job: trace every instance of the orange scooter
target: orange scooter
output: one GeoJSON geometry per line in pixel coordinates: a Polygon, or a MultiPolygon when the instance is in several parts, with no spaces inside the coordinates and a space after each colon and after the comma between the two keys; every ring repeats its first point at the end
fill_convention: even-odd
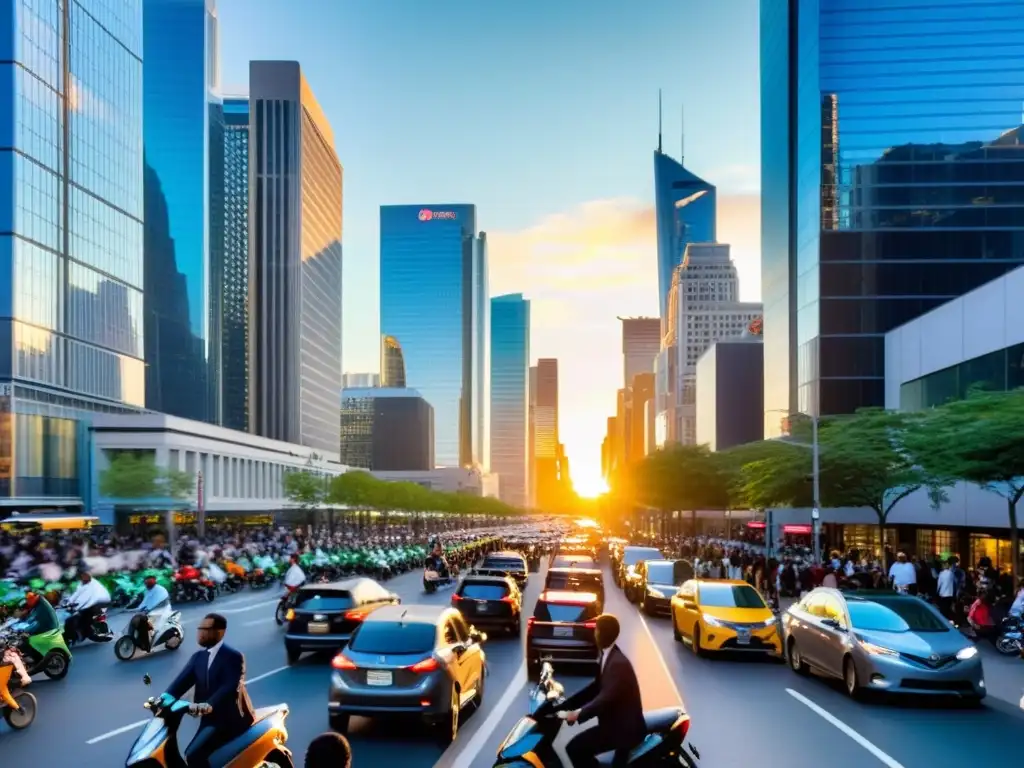
{"type": "Polygon", "coordinates": [[[17,653],[17,650],[6,650],[3,643],[0,639],[0,712],[7,723],[12,729],[21,730],[29,727],[35,719],[37,707],[37,701],[33,694],[17,687],[12,693],[10,681],[15,670],[14,664],[4,660],[5,653],[17,653]]]}

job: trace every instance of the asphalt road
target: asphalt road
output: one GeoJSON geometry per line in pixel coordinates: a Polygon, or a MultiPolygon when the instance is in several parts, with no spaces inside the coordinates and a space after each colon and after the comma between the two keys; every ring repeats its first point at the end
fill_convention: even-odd
{"type": "MultiPolygon", "coordinates": [[[[701,754],[703,768],[756,764],[792,768],[857,768],[880,765],[890,768],[968,764],[1006,764],[1016,750],[1024,712],[991,696],[979,710],[901,702],[852,703],[837,686],[816,678],[802,679],[782,665],[764,659],[699,659],[673,640],[667,619],[642,618],[610,583],[606,608],[624,622],[619,645],[632,660],[640,678],[646,708],[669,706],[683,700],[694,721],[689,735],[701,754]]],[[[176,653],[161,652],[126,663],[115,660],[111,645],[80,647],[67,680],[56,683],[38,677],[31,688],[40,700],[38,717],[32,728],[17,734],[0,723],[0,749],[3,765],[27,765],[44,757],[55,764],[121,766],[148,715],[140,706],[147,696],[164,688],[188,655],[196,650],[194,631],[198,619],[210,608],[224,614],[229,620],[228,642],[246,654],[250,695],[256,707],[285,702],[290,706],[289,743],[299,763],[309,741],[327,728],[326,700],[329,672],[327,657],[307,656],[294,668],[285,665],[282,633],[273,620],[277,590],[223,597],[210,606],[184,606],[187,641],[176,653]],[[152,690],[141,684],[144,673],[154,678],[152,690]]],[[[514,640],[495,637],[486,646],[490,672],[484,706],[466,717],[457,741],[443,754],[426,730],[399,723],[353,719],[350,737],[356,766],[491,768],[498,745],[525,710],[528,689],[521,645],[514,640]]],[[[392,579],[387,585],[407,602],[446,603],[451,593],[423,595],[418,572],[392,579]]],[[[526,596],[532,607],[542,578],[533,574],[526,596]]],[[[586,681],[560,676],[570,692],[586,681]]],[[[113,627],[119,630],[129,615],[112,618],[113,627]]],[[[573,734],[566,726],[560,742],[573,734]]],[[[191,739],[192,723],[182,737],[191,739]]]]}

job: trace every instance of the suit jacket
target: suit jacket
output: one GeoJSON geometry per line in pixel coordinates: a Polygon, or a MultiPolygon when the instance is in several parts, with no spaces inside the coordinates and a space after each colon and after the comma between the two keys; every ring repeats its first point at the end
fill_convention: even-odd
{"type": "Polygon", "coordinates": [[[182,698],[190,689],[195,688],[194,702],[209,704],[213,709],[212,713],[201,718],[201,727],[209,726],[219,729],[238,731],[245,729],[255,721],[253,708],[245,686],[245,661],[242,653],[226,645],[222,645],[208,669],[209,659],[208,652],[204,650],[196,652],[167,690],[173,697],[182,698]]]}
{"type": "Polygon", "coordinates": [[[641,743],[646,735],[646,727],[639,684],[631,662],[615,645],[609,652],[607,660],[595,681],[566,701],[560,708],[570,710],[580,708],[580,724],[597,717],[599,727],[606,727],[605,731],[611,745],[617,749],[630,749],[641,743]]]}

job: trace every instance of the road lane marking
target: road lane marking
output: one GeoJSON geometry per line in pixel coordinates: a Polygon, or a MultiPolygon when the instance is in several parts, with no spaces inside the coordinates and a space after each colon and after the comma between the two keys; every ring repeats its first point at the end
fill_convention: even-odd
{"type": "MultiPolygon", "coordinates": [[[[152,720],[152,718],[137,721],[128,725],[112,730],[86,741],[86,745],[93,745],[144,726],[152,720]]],[[[283,666],[246,680],[246,685],[250,685],[256,683],[288,669],[288,666],[283,666]]]]}
{"type": "Polygon", "coordinates": [[[452,763],[452,768],[469,768],[486,746],[494,731],[516,699],[528,682],[527,675],[527,663],[525,657],[520,667],[513,677],[509,685],[502,697],[491,711],[482,725],[478,728],[469,742],[459,750],[452,763]]]}
{"type": "Polygon", "coordinates": [[[861,746],[889,768],[905,768],[902,764],[883,751],[859,733],[811,700],[794,690],[787,687],[786,692],[791,696],[828,722],[861,746]]]}
{"type": "Polygon", "coordinates": [[[260,625],[264,625],[275,620],[271,617],[265,617],[257,620],[247,622],[243,624],[244,627],[248,627],[260,625]]]}
{"type": "Polygon", "coordinates": [[[650,628],[647,623],[643,614],[638,611],[637,615],[654,649],[656,655],[662,667],[666,677],[670,683],[680,704],[685,707],[684,701],[679,688],[657,643],[650,628]]]}

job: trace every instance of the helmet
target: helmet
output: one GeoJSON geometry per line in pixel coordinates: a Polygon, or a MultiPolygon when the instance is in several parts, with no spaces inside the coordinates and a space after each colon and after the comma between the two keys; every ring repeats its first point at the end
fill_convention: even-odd
{"type": "Polygon", "coordinates": [[[143,573],[143,579],[144,583],[148,586],[152,586],[156,583],[157,577],[156,571],[148,570],[143,573]]]}
{"type": "Polygon", "coordinates": [[[35,608],[39,601],[40,597],[38,593],[30,591],[25,594],[24,603],[25,607],[30,610],[35,608]]]}

